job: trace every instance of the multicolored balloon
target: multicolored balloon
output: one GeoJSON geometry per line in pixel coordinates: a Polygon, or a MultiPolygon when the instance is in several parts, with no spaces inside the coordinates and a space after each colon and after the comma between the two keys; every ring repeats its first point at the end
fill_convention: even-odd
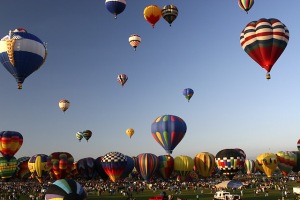
{"type": "Polygon", "coordinates": [[[155,139],[157,143],[161,145],[166,151],[169,154],[171,154],[175,147],[178,145],[185,135],[187,128],[186,124],[180,117],[173,115],[162,115],[154,120],[151,126],[151,130],[153,138],[155,139]]]}
{"type": "Polygon", "coordinates": [[[83,132],[77,132],[76,134],[76,138],[80,141],[79,142],[83,139],[83,132]]]}
{"type": "Polygon", "coordinates": [[[194,92],[191,88],[187,88],[183,90],[183,94],[188,101],[190,100],[194,93],[194,92]]]}
{"type": "Polygon", "coordinates": [[[194,163],[193,159],[191,157],[184,155],[180,155],[182,156],[176,156],[174,159],[174,171],[177,172],[180,177],[180,181],[184,181],[187,176],[188,176],[191,171],[193,171],[194,163]]]}
{"type": "Polygon", "coordinates": [[[210,177],[213,172],[215,168],[216,164],[215,163],[215,156],[212,154],[208,152],[202,152],[197,154],[196,154],[194,158],[194,165],[196,168],[198,174],[205,178],[210,177]]]}
{"type": "Polygon", "coordinates": [[[119,74],[117,78],[118,82],[122,85],[122,88],[126,82],[127,82],[128,78],[126,74],[119,74]]]}
{"type": "Polygon", "coordinates": [[[72,179],[59,179],[61,180],[57,180],[51,184],[49,186],[45,194],[45,200],[85,200],[87,199],[87,195],[84,189],[79,183],[72,179]]]}
{"type": "Polygon", "coordinates": [[[17,178],[19,178],[19,179],[24,181],[28,179],[30,177],[31,173],[28,167],[28,162],[30,158],[31,157],[23,156],[25,157],[21,157],[17,159],[17,166],[16,173],[15,173],[17,178]]]}
{"type": "Polygon", "coordinates": [[[126,168],[127,162],[127,157],[123,154],[119,152],[108,152],[101,160],[101,164],[105,172],[109,177],[112,182],[116,182],[120,177],[122,175],[126,168]]]}
{"type": "Polygon", "coordinates": [[[243,157],[238,150],[234,149],[223,149],[216,154],[215,159],[216,164],[218,168],[222,173],[222,174],[226,176],[231,180],[232,180],[236,173],[242,169],[244,168],[244,162],[243,157]]]}
{"type": "Polygon", "coordinates": [[[158,171],[161,177],[165,180],[169,180],[169,179],[171,175],[174,170],[174,160],[172,156],[168,155],[162,155],[158,156],[159,165],[158,167],[158,171]]]}
{"type": "Polygon", "coordinates": [[[157,156],[151,153],[142,153],[137,156],[140,173],[142,177],[145,181],[149,181],[154,174],[158,168],[159,163],[158,158],[157,156]]]}
{"type": "Polygon", "coordinates": [[[285,49],[288,43],[289,39],[289,31],[283,23],[277,19],[273,18],[268,19],[263,18],[256,21],[252,21],[245,27],[240,36],[240,44],[247,54],[263,68],[267,71],[266,79],[270,79],[270,72],[273,66],[285,49]]]}
{"type": "Polygon", "coordinates": [[[56,180],[67,178],[68,178],[71,176],[71,172],[73,169],[74,158],[73,157],[70,153],[66,152],[54,152],[49,155],[52,165],[52,167],[51,172],[56,180]]]}
{"type": "Polygon", "coordinates": [[[289,172],[291,172],[293,168],[297,165],[297,156],[294,152],[290,151],[280,151],[276,153],[277,158],[278,162],[278,167],[281,171],[284,176],[287,176],[289,172]]]}
{"type": "Polygon", "coordinates": [[[15,157],[11,157],[8,161],[5,157],[0,157],[0,176],[1,178],[6,180],[10,179],[14,175],[17,168],[17,159],[15,157]]]}
{"type": "Polygon", "coordinates": [[[126,0],[106,0],[105,3],[105,7],[106,5],[107,10],[115,16],[115,19],[118,17],[116,16],[120,14],[124,11],[126,7],[126,0]]]}
{"type": "Polygon", "coordinates": [[[25,79],[35,71],[39,69],[45,61],[47,54],[46,45],[36,36],[32,34],[27,32],[24,28],[19,28],[17,29],[9,31],[9,34],[2,38],[0,42],[0,61],[3,65],[8,71],[16,80],[18,85],[18,89],[22,89],[22,85],[25,79]]]}
{"type": "Polygon", "coordinates": [[[269,178],[271,178],[272,175],[278,165],[278,163],[277,156],[275,154],[271,153],[263,153],[258,156],[257,155],[256,161],[255,161],[258,166],[258,168],[264,172],[267,176],[269,178]]]}
{"type": "Polygon", "coordinates": [[[48,155],[42,154],[36,154],[29,159],[28,164],[28,168],[34,178],[35,178],[41,183],[45,178],[49,176],[49,171],[51,170],[52,166],[51,159],[48,155]]]}
{"type": "Polygon", "coordinates": [[[131,36],[130,34],[129,41],[130,45],[134,48],[135,52],[138,45],[139,46],[141,42],[141,37],[140,36],[136,34],[132,34],[131,36]]]}
{"type": "Polygon", "coordinates": [[[134,168],[134,162],[133,158],[132,158],[129,156],[125,155],[127,159],[127,163],[125,169],[123,173],[120,177],[120,178],[124,178],[123,179],[128,177],[133,170],[134,168]]]}
{"type": "Polygon", "coordinates": [[[254,160],[246,159],[244,165],[244,167],[246,171],[247,175],[248,175],[250,176],[253,172],[254,174],[256,170],[255,166],[255,162],[254,160]]]}
{"type": "Polygon", "coordinates": [[[145,6],[144,13],[144,17],[152,26],[154,29],[155,24],[159,21],[162,15],[161,9],[156,5],[150,5],[146,7],[145,6]]]}
{"type": "Polygon", "coordinates": [[[62,100],[60,100],[59,103],[59,108],[64,112],[69,108],[70,104],[70,102],[68,100],[64,99],[62,100]]]}
{"type": "Polygon", "coordinates": [[[134,129],[130,128],[129,127],[126,131],[126,134],[131,138],[132,137],[134,133],[134,129]]]}
{"type": "Polygon", "coordinates": [[[14,156],[18,151],[21,147],[23,143],[23,138],[22,134],[16,131],[1,131],[0,134],[0,151],[3,156],[8,160],[14,156]]]}
{"type": "Polygon", "coordinates": [[[248,15],[248,12],[252,7],[254,3],[254,0],[238,0],[238,4],[241,9],[247,12],[248,15]]]}
{"type": "Polygon", "coordinates": [[[174,5],[165,5],[162,9],[161,11],[162,15],[162,17],[169,23],[170,27],[171,25],[176,18],[177,18],[178,14],[178,10],[176,6],[174,5]]]}
{"type": "Polygon", "coordinates": [[[297,143],[297,148],[299,152],[300,150],[300,138],[297,143]]]}
{"type": "Polygon", "coordinates": [[[96,169],[98,173],[98,174],[100,177],[101,178],[105,181],[109,178],[107,174],[105,172],[102,166],[101,161],[103,157],[104,156],[100,156],[95,159],[96,169]]]}
{"type": "Polygon", "coordinates": [[[87,180],[90,180],[97,177],[98,175],[96,168],[96,164],[94,159],[90,157],[86,157],[88,158],[83,158],[77,161],[76,166],[76,168],[78,172],[81,177],[87,180]]]}

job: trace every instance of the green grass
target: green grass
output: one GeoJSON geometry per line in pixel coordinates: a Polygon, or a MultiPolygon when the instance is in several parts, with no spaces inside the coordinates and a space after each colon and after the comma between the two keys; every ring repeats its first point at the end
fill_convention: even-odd
{"type": "MultiPolygon", "coordinates": [[[[264,196],[264,193],[260,193],[256,196],[254,196],[254,189],[248,188],[244,191],[244,193],[242,197],[243,200],[248,200],[252,199],[257,200],[276,200],[281,199],[281,191],[273,189],[269,189],[269,196],[267,197],[264,196]]],[[[200,189],[199,189],[195,192],[192,190],[187,190],[183,189],[181,194],[180,197],[182,200],[189,199],[189,200],[196,199],[196,197],[197,193],[200,197],[199,200],[212,200],[213,198],[213,194],[210,189],[203,189],[203,195],[200,194],[200,189]]],[[[122,194],[109,195],[108,192],[103,193],[101,196],[97,196],[97,195],[96,191],[95,193],[89,193],[87,200],[108,200],[112,199],[119,200],[125,200],[128,198],[121,195],[122,194]]],[[[148,200],[149,198],[160,194],[161,190],[154,192],[150,190],[146,190],[143,192],[138,193],[140,194],[133,193],[133,197],[137,200],[148,200]]],[[[294,199],[294,195],[292,194],[292,187],[295,186],[300,186],[300,183],[293,182],[289,182],[287,183],[288,189],[291,193],[285,200],[287,199],[291,200],[294,199]]],[[[177,200],[177,194],[171,191],[167,191],[166,190],[167,194],[173,194],[175,198],[173,200],[177,200]]],[[[240,190],[238,190],[235,192],[229,191],[233,194],[239,194],[240,196],[240,190]]],[[[22,196],[20,200],[29,200],[31,199],[22,196]]]]}

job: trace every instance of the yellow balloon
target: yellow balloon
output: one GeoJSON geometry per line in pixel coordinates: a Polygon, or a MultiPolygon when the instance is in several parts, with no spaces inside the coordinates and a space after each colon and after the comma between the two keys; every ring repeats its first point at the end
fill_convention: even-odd
{"type": "Polygon", "coordinates": [[[174,158],[174,171],[176,171],[180,176],[181,181],[185,181],[184,180],[189,173],[193,170],[194,164],[194,162],[192,158],[188,156],[182,155],[174,158]]]}
{"type": "Polygon", "coordinates": [[[144,17],[152,26],[154,29],[155,24],[158,22],[162,15],[161,10],[157,5],[151,5],[147,6],[144,10],[144,17]]]}
{"type": "Polygon", "coordinates": [[[278,163],[277,156],[275,154],[271,153],[264,153],[257,156],[255,163],[256,163],[256,167],[260,170],[264,172],[267,176],[268,177],[270,178],[278,165],[278,163]]]}
{"type": "Polygon", "coordinates": [[[208,152],[200,152],[202,153],[198,153],[194,158],[194,164],[196,168],[198,173],[203,177],[209,177],[214,170],[216,165],[215,160],[215,156],[208,152]]]}
{"type": "Polygon", "coordinates": [[[126,130],[126,134],[131,138],[134,133],[134,129],[130,128],[129,128],[126,130]]]}

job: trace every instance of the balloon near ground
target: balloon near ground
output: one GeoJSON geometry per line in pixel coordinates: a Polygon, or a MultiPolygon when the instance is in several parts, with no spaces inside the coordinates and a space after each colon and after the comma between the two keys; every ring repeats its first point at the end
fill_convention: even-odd
{"type": "Polygon", "coordinates": [[[67,178],[71,175],[71,172],[73,169],[74,158],[73,157],[70,153],[66,152],[54,152],[49,155],[52,165],[51,174],[53,175],[56,180],[67,178]]]}
{"type": "Polygon", "coordinates": [[[79,183],[72,179],[59,179],[61,180],[57,180],[51,184],[50,185],[47,190],[45,194],[45,200],[86,200],[87,195],[84,189],[79,183]]]}
{"type": "Polygon", "coordinates": [[[23,156],[25,157],[21,157],[17,159],[17,166],[16,173],[15,173],[17,178],[21,179],[19,180],[24,180],[24,181],[28,179],[30,177],[31,173],[29,170],[28,166],[28,162],[30,158],[31,157],[23,156]]]}
{"type": "Polygon", "coordinates": [[[162,155],[158,157],[159,162],[158,171],[160,175],[164,180],[168,180],[169,179],[171,175],[174,170],[174,158],[172,156],[168,155],[162,155]]]}
{"type": "Polygon", "coordinates": [[[154,120],[151,126],[151,130],[153,138],[157,141],[156,142],[162,146],[168,154],[171,154],[175,147],[178,145],[185,135],[187,128],[186,124],[180,117],[173,115],[162,115],[154,120]]]}
{"type": "Polygon", "coordinates": [[[119,152],[110,152],[103,156],[103,157],[101,160],[101,164],[105,172],[109,177],[112,182],[116,182],[120,177],[122,175],[126,168],[127,163],[127,159],[125,155],[119,152]]]}
{"type": "Polygon", "coordinates": [[[36,178],[40,183],[42,183],[44,179],[48,177],[49,175],[49,171],[51,170],[52,166],[51,159],[48,155],[42,154],[36,154],[29,159],[28,164],[28,168],[32,175],[32,177],[36,178]]]}
{"type": "Polygon", "coordinates": [[[23,138],[22,134],[16,131],[1,131],[0,134],[0,151],[3,156],[8,160],[14,156],[18,151],[21,147],[23,143],[23,138]]]}
{"type": "Polygon", "coordinates": [[[283,23],[277,19],[273,18],[268,19],[262,18],[257,21],[253,21],[248,24],[240,34],[240,43],[245,52],[255,61],[263,68],[267,71],[266,78],[270,80],[270,72],[273,66],[285,49],[288,43],[289,39],[289,31],[283,23]]]}
{"type": "Polygon", "coordinates": [[[5,157],[0,157],[0,177],[5,180],[7,180],[9,179],[14,175],[17,168],[17,159],[15,157],[11,157],[8,161],[5,157]]]}
{"type": "Polygon", "coordinates": [[[263,153],[258,156],[257,157],[255,163],[256,163],[256,167],[262,171],[264,173],[270,178],[277,167],[278,165],[278,161],[276,155],[272,153],[263,153]]]}
{"type": "Polygon", "coordinates": [[[194,164],[198,173],[199,174],[203,177],[206,178],[210,176],[214,170],[216,165],[215,162],[215,156],[212,154],[208,152],[200,152],[202,153],[198,153],[194,158],[194,164]]]}
{"type": "Polygon", "coordinates": [[[46,46],[38,37],[32,34],[27,32],[24,28],[19,28],[14,30],[9,31],[9,34],[3,37],[0,42],[0,61],[10,74],[15,78],[18,85],[18,89],[22,89],[22,85],[25,79],[30,75],[41,67],[45,61],[47,54],[46,46]]]}
{"type": "Polygon", "coordinates": [[[231,180],[232,180],[236,173],[242,169],[244,168],[244,162],[243,157],[238,150],[234,149],[223,149],[216,154],[215,159],[216,164],[221,173],[226,176],[231,180]]]}
{"type": "Polygon", "coordinates": [[[142,153],[137,156],[140,173],[142,177],[145,181],[149,181],[156,171],[158,167],[159,161],[157,156],[151,153],[142,153]]]}
{"type": "Polygon", "coordinates": [[[180,155],[182,156],[176,156],[174,159],[174,171],[177,172],[180,177],[180,181],[185,181],[185,179],[193,169],[194,165],[194,162],[192,158],[188,156],[184,155],[180,155]]]}

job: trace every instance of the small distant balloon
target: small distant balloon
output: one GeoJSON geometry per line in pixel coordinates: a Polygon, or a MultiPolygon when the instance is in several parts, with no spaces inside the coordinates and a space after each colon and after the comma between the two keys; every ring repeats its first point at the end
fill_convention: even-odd
{"type": "Polygon", "coordinates": [[[126,134],[131,138],[134,133],[134,129],[130,128],[129,128],[126,130],[126,134]]]}
{"type": "Polygon", "coordinates": [[[149,22],[152,26],[154,29],[155,24],[159,21],[162,15],[161,9],[156,5],[150,5],[146,7],[145,6],[144,13],[144,18],[145,18],[147,22],[149,22]]]}
{"type": "Polygon", "coordinates": [[[238,4],[241,9],[247,12],[248,15],[248,12],[252,7],[254,3],[254,0],[238,0],[238,4]]]}
{"type": "Polygon", "coordinates": [[[70,102],[68,100],[64,99],[62,100],[60,100],[59,103],[59,108],[64,112],[69,108],[70,104],[70,102]]]}
{"type": "Polygon", "coordinates": [[[80,141],[79,142],[83,139],[83,132],[77,132],[76,134],[76,138],[80,141]]]}
{"type": "Polygon", "coordinates": [[[194,92],[191,88],[187,88],[183,90],[183,94],[188,101],[190,100],[194,93],[194,92]]]}
{"type": "Polygon", "coordinates": [[[134,49],[136,52],[137,45],[138,47],[141,42],[141,37],[140,36],[136,34],[132,34],[131,36],[130,34],[129,41],[130,44],[134,49]]]}
{"type": "Polygon", "coordinates": [[[83,136],[86,140],[87,141],[91,138],[92,134],[92,131],[88,130],[86,130],[82,132],[83,134],[83,136]]]}
{"type": "Polygon", "coordinates": [[[162,8],[161,13],[162,11],[162,17],[169,23],[170,27],[171,25],[176,18],[177,18],[178,14],[178,10],[176,6],[172,5],[166,5],[162,8]]]}
{"type": "Polygon", "coordinates": [[[122,85],[122,88],[126,82],[127,82],[128,78],[126,74],[119,74],[117,78],[118,82],[122,85]]]}
{"type": "Polygon", "coordinates": [[[116,16],[120,14],[124,11],[126,7],[126,0],[106,0],[105,3],[105,7],[106,5],[107,10],[115,16],[115,19],[118,17],[116,16]]]}

